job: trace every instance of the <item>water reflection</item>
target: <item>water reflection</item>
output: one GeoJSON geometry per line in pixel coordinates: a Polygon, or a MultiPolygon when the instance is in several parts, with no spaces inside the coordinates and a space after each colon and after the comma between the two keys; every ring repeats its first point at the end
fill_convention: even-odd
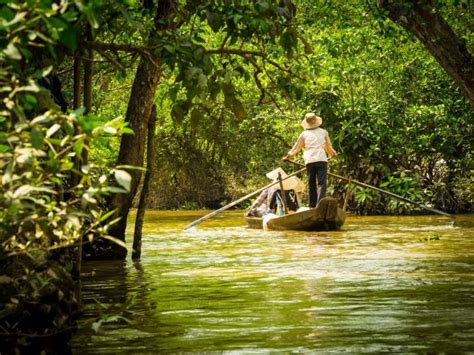
{"type": "Polygon", "coordinates": [[[266,351],[394,352],[467,352],[474,347],[474,259],[471,252],[474,245],[473,216],[459,216],[454,225],[444,217],[348,217],[343,231],[319,233],[291,232],[268,232],[251,230],[242,225],[241,211],[227,212],[188,231],[181,230],[186,225],[206,213],[196,212],[148,212],[146,217],[141,262],[84,263],[83,288],[84,317],[72,345],[75,353],[135,353],[219,351],[257,352],[266,351]],[[119,311],[129,320],[103,324],[96,335],[87,321],[107,312],[96,306],[95,299],[109,308],[109,312],[119,311]]]}

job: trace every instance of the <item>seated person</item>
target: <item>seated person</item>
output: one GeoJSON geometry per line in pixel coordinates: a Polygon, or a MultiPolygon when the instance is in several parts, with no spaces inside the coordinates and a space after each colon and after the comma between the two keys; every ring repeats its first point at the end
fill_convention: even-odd
{"type": "MultiPolygon", "coordinates": [[[[272,213],[284,214],[283,200],[281,195],[280,184],[278,183],[261,192],[249,209],[247,216],[261,217],[267,214],[272,213]]],[[[297,195],[294,189],[301,185],[299,179],[295,177],[291,177],[282,182],[285,193],[288,210],[290,212],[295,212],[299,207],[297,195]]],[[[280,173],[283,179],[288,175],[280,168],[279,168],[265,175],[274,181],[278,180],[278,173],[280,173]]]]}
{"type": "Polygon", "coordinates": [[[277,190],[276,185],[263,190],[251,206],[248,211],[247,216],[260,217],[269,213],[274,213],[275,211],[272,212],[270,208],[271,201],[274,199],[275,193],[280,190],[278,188],[277,190]]]}

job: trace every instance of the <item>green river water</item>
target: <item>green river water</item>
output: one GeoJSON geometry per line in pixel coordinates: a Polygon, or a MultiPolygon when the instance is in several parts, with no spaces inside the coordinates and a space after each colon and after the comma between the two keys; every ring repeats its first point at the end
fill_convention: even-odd
{"type": "Polygon", "coordinates": [[[441,216],[393,217],[372,217],[348,216],[342,230],[337,232],[287,232],[259,231],[246,228],[241,211],[225,212],[187,231],[182,228],[207,212],[203,211],[181,212],[147,211],[144,229],[142,257],[140,261],[108,262],[87,262],[83,264],[82,291],[83,313],[78,331],[72,341],[73,354],[138,354],[196,352],[242,353],[349,352],[456,353],[474,351],[474,215],[457,216],[455,223],[441,216]],[[126,308],[121,314],[127,319],[114,322],[111,316],[126,308]]]}

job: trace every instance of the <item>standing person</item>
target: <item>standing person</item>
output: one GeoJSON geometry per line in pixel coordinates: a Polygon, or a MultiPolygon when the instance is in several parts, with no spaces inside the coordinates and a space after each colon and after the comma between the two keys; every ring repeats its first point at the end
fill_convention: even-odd
{"type": "Polygon", "coordinates": [[[311,112],[306,114],[304,119],[300,125],[305,129],[299,136],[296,142],[292,148],[288,153],[284,160],[291,160],[301,149],[305,149],[303,155],[308,175],[309,208],[315,207],[320,200],[325,197],[327,180],[327,165],[328,157],[331,158],[338,154],[333,148],[327,131],[320,127],[322,123],[322,118],[311,112]]]}

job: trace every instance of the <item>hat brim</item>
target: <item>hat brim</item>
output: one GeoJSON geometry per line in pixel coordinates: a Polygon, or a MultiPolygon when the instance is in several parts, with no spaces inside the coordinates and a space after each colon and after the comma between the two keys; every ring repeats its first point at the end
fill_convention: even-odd
{"type": "Polygon", "coordinates": [[[280,173],[282,178],[284,178],[288,176],[284,170],[280,167],[279,167],[266,174],[266,178],[267,177],[272,180],[277,180],[278,178],[278,174],[280,173]]]}
{"type": "MultiPolygon", "coordinates": [[[[303,191],[304,189],[304,184],[295,176],[293,176],[287,179],[286,180],[285,178],[289,175],[280,167],[279,167],[268,173],[266,175],[270,180],[277,181],[278,179],[278,174],[280,174],[282,179],[285,179],[282,182],[283,188],[285,190],[298,190],[303,191]]],[[[280,187],[279,183],[275,185],[275,186],[278,190],[280,187]]]]}
{"type": "Polygon", "coordinates": [[[315,123],[313,124],[309,124],[306,119],[306,118],[302,120],[301,126],[305,129],[310,129],[320,127],[322,123],[322,119],[318,116],[316,116],[317,118],[315,123]]]}

